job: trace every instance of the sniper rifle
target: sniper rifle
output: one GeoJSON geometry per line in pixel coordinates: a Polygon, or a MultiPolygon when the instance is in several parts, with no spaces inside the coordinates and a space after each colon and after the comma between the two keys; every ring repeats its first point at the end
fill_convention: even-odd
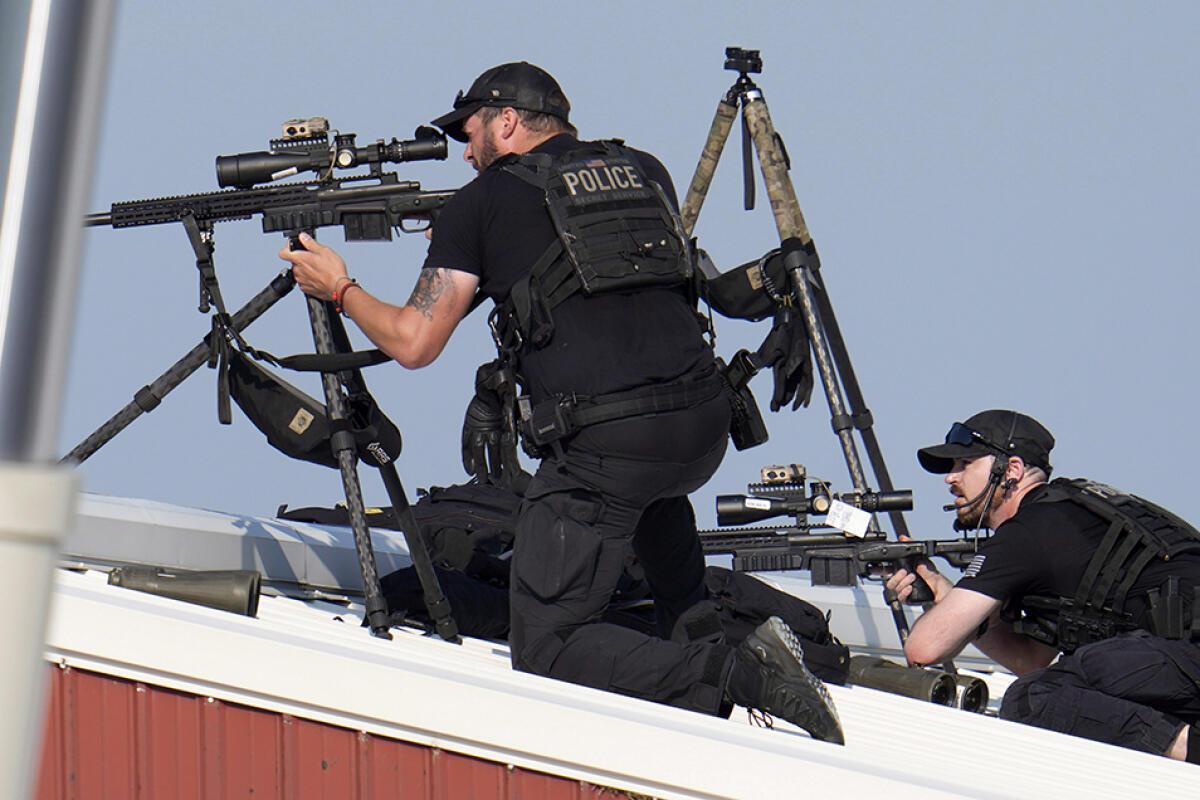
{"type": "MultiPolygon", "coordinates": [[[[979,539],[889,541],[883,533],[866,531],[865,518],[874,511],[903,511],[912,509],[911,491],[831,493],[827,484],[815,481],[806,487],[804,466],[794,465],[763,467],[762,482],[749,484],[746,495],[723,495],[717,497],[717,518],[720,528],[699,531],[705,555],[732,554],[735,571],[809,570],[814,585],[854,586],[861,579],[883,580],[901,568],[913,571],[917,559],[938,557],[959,568],[967,566],[978,550],[979,539]],[[809,521],[809,514],[853,519],[856,513],[864,517],[861,537],[829,524],[815,524],[809,521]],[[748,526],[753,522],[786,515],[793,517],[790,526],[748,526]]],[[[924,582],[919,580],[907,602],[914,604],[932,602],[932,593],[924,582]]],[[[852,527],[854,522],[842,522],[843,527],[852,527]]]]}
{"type": "Polygon", "coordinates": [[[417,181],[400,181],[396,173],[383,171],[382,164],[447,158],[446,137],[428,126],[418,127],[412,140],[381,140],[364,147],[356,146],[356,134],[334,132],[332,142],[325,118],[284,122],[284,136],[270,141],[269,150],[216,157],[217,182],[223,191],[113,203],[108,213],[92,213],[85,218],[88,226],[110,225],[116,228],[179,222],[190,216],[202,226],[263,215],[263,232],[286,232],[341,225],[348,240],[391,240],[393,229],[414,233],[403,225],[408,219],[431,219],[455,191],[422,191],[417,181]],[[318,176],[309,180],[262,187],[256,185],[294,176],[302,171],[314,171],[318,176]],[[368,173],[339,177],[333,171],[366,165],[368,173]]]}
{"type": "Polygon", "coordinates": [[[283,232],[292,237],[324,227],[342,226],[347,241],[391,241],[393,229],[404,233],[422,232],[454,194],[454,190],[423,191],[418,181],[401,181],[396,173],[383,170],[383,164],[446,158],[446,138],[432,127],[417,127],[413,140],[381,140],[360,148],[353,133],[330,132],[325,117],[285,121],[281,137],[270,141],[269,150],[216,157],[216,169],[220,191],[113,203],[109,211],[86,215],[85,225],[123,228],[180,222],[184,225],[196,256],[200,277],[200,312],[208,313],[210,300],[224,313],[212,261],[214,223],[262,216],[263,232],[283,232]],[[317,175],[309,180],[265,186],[255,184],[280,180],[309,170],[317,175]],[[335,169],[350,169],[366,165],[367,174],[335,176],[335,169]],[[418,225],[405,225],[414,219],[418,225]]]}

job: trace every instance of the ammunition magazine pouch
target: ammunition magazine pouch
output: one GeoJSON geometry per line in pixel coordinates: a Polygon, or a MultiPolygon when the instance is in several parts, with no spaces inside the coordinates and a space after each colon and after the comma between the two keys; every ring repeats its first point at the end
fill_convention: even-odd
{"type": "Polygon", "coordinates": [[[592,295],[691,285],[694,271],[693,247],[660,185],[647,179],[632,152],[612,142],[594,142],[555,158],[547,154],[525,154],[502,169],[544,191],[546,206],[557,235],[529,271],[511,290],[506,316],[518,327],[521,339],[538,348],[547,346],[553,334],[552,310],[574,294],[592,295]]]}
{"type": "Polygon", "coordinates": [[[1057,612],[1048,614],[1037,614],[1015,620],[1013,624],[1013,631],[1069,654],[1085,645],[1137,629],[1138,625],[1129,617],[1120,618],[1110,613],[1098,612],[1088,609],[1076,609],[1069,599],[1055,597],[1027,596],[1022,599],[1023,608],[1045,612],[1057,612]]]}
{"type": "Polygon", "coordinates": [[[1040,619],[1034,622],[1021,620],[1013,624],[1016,631],[1069,652],[1083,645],[1139,628],[1166,639],[1200,638],[1200,622],[1191,611],[1197,604],[1197,589],[1188,581],[1175,576],[1168,577],[1161,587],[1148,593],[1149,611],[1136,620],[1127,611],[1128,594],[1151,561],[1168,561],[1183,552],[1200,552],[1200,533],[1183,519],[1144,499],[1087,479],[1054,479],[1037,502],[1075,502],[1110,523],[1072,598],[1025,597],[1021,604],[1032,609],[1058,611],[1056,620],[1040,619]]]}
{"type": "Polygon", "coordinates": [[[518,398],[519,423],[522,435],[528,445],[540,450],[561,440],[590,425],[649,414],[673,412],[696,406],[713,399],[725,391],[725,382],[719,374],[711,373],[698,378],[687,378],[671,383],[588,397],[574,395],[560,396],[532,405],[527,397],[518,398]]]}
{"type": "Polygon", "coordinates": [[[720,358],[716,359],[718,370],[731,406],[730,436],[736,450],[741,451],[766,443],[769,435],[756,400],[749,387],[749,381],[758,372],[758,366],[751,354],[744,349],[737,352],[728,365],[720,358]]]}

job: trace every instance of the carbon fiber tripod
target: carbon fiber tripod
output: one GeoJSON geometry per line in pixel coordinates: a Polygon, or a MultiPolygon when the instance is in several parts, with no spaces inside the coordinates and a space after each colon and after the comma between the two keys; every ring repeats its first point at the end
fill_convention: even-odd
{"type": "MultiPolygon", "coordinates": [[[[738,78],[719,103],[681,211],[685,231],[691,236],[726,142],[741,108],[743,173],[746,210],[754,208],[753,152],[756,152],[782,246],[785,270],[791,278],[792,299],[800,308],[831,415],[831,425],[838,438],[855,491],[870,490],[853,433],[857,429],[865,447],[873,474],[881,490],[890,493],[894,489],[865,402],[820,271],[820,262],[789,175],[790,161],[782,140],[773,125],[763,94],[749,75],[762,72],[760,52],[731,47],[726,49],[725,69],[738,72],[738,78]]],[[[887,598],[902,642],[908,636],[908,624],[903,607],[896,598],[887,598]]],[[[893,511],[888,514],[897,537],[910,535],[902,512],[893,511]]],[[[872,517],[872,530],[878,531],[878,524],[872,517]]]]}

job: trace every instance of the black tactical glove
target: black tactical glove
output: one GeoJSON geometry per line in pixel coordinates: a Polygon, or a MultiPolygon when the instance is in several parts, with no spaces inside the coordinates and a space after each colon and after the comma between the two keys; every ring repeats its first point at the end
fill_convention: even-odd
{"type": "Polygon", "coordinates": [[[462,458],[464,469],[478,481],[521,491],[529,476],[521,468],[516,448],[516,435],[511,408],[506,408],[505,395],[511,395],[515,388],[511,384],[510,373],[506,373],[498,360],[479,366],[476,376],[476,393],[468,405],[462,432],[462,458]]]}
{"type": "Polygon", "coordinates": [[[465,471],[484,483],[494,483],[499,479],[501,471],[501,460],[500,445],[503,432],[502,414],[498,396],[493,393],[480,393],[478,389],[467,408],[462,433],[462,461],[465,471]]]}
{"type": "Polygon", "coordinates": [[[771,411],[777,412],[794,398],[793,410],[809,404],[814,386],[814,375],[808,334],[799,311],[791,306],[780,306],[775,314],[773,327],[756,352],[761,366],[772,366],[774,378],[774,389],[770,404],[771,411]]]}

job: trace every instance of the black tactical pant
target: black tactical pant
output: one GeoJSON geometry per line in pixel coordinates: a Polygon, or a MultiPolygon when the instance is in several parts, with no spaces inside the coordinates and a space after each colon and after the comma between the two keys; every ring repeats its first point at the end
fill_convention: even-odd
{"type": "Polygon", "coordinates": [[[1001,718],[1150,753],[1164,755],[1183,726],[1200,720],[1200,643],[1157,638],[1141,631],[1086,645],[1047,668],[1022,677],[1011,685],[1004,696],[1000,714],[1001,718]]]}
{"type": "Polygon", "coordinates": [[[725,644],[677,643],[666,638],[680,613],[705,597],[703,555],[688,494],[703,485],[717,468],[725,452],[729,419],[728,401],[721,395],[698,408],[595,425],[580,432],[567,445],[562,458],[544,460],[528,488],[517,526],[510,580],[511,628],[509,637],[514,668],[566,681],[713,714],[727,710],[722,691],[733,656],[725,644]],[[654,595],[660,637],[599,621],[622,573],[626,551],[631,544],[654,595]]]}

